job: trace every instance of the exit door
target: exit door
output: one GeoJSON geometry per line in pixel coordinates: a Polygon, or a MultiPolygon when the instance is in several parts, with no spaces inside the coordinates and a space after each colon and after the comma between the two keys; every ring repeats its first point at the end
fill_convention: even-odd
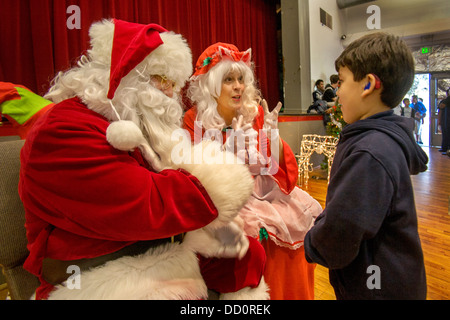
{"type": "Polygon", "coordinates": [[[446,91],[450,85],[450,73],[431,73],[430,82],[430,145],[440,147],[442,143],[442,134],[438,125],[439,111],[438,107],[440,101],[446,97],[446,91]]]}

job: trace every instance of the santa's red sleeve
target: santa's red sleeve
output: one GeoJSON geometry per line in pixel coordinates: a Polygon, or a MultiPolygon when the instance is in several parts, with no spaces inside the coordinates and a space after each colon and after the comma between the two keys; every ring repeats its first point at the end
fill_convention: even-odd
{"type": "Polygon", "coordinates": [[[183,170],[165,170],[159,173],[153,172],[143,160],[138,150],[132,153],[120,151],[109,145],[105,137],[109,122],[97,113],[91,111],[76,98],[58,104],[40,119],[31,132],[22,150],[21,157],[22,163],[19,187],[19,192],[26,211],[26,224],[29,243],[28,247],[31,253],[26,265],[32,271],[40,273],[35,263],[44,256],[62,260],[68,260],[93,257],[112,252],[137,241],[164,238],[203,227],[217,217],[217,210],[199,181],[193,176],[183,170]]]}

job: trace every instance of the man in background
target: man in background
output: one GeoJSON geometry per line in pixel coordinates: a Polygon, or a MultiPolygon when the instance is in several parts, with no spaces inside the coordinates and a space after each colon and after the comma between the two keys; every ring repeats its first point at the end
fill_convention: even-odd
{"type": "Polygon", "coordinates": [[[426,116],[427,109],[426,108],[422,102],[418,100],[418,96],[413,94],[412,98],[412,102],[411,107],[413,110],[415,122],[415,132],[416,142],[419,144],[423,144],[422,140],[421,139],[422,126],[424,122],[424,119],[426,116]]]}
{"type": "Polygon", "coordinates": [[[442,134],[442,144],[439,150],[442,154],[450,156],[450,99],[450,88],[446,91],[447,97],[439,103],[439,125],[441,126],[442,134]]]}
{"type": "Polygon", "coordinates": [[[339,76],[336,74],[334,74],[330,76],[330,84],[328,84],[325,88],[325,90],[322,97],[323,100],[327,101],[329,107],[334,106],[335,102],[337,98],[336,92],[337,90],[339,80],[339,76]]]}

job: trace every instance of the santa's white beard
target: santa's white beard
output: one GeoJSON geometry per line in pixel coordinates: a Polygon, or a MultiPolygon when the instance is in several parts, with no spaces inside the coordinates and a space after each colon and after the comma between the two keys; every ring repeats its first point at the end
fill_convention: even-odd
{"type": "Polygon", "coordinates": [[[173,131],[180,128],[182,113],[181,100],[177,91],[174,91],[174,97],[170,98],[150,84],[149,77],[143,76],[143,72],[139,72],[135,69],[122,79],[120,84],[116,91],[113,99],[109,100],[107,96],[109,85],[109,69],[93,65],[84,59],[80,66],[64,74],[60,74],[55,78],[53,86],[46,97],[56,103],[76,95],[92,110],[102,115],[111,121],[126,120],[134,122],[142,132],[149,145],[162,158],[170,158],[170,151],[175,143],[171,141],[171,135],[173,131]]]}
{"type": "Polygon", "coordinates": [[[122,120],[131,120],[140,128],[145,138],[152,149],[158,154],[160,158],[169,160],[171,151],[175,143],[171,139],[172,132],[180,127],[183,110],[179,101],[180,99],[178,95],[174,93],[174,98],[169,97],[159,90],[147,83],[142,82],[131,84],[125,82],[120,85],[112,102],[122,120]]]}

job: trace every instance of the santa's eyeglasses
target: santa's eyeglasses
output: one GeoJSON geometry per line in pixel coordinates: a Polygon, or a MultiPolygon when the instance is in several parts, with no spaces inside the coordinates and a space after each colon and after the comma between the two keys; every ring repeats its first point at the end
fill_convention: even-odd
{"type": "Polygon", "coordinates": [[[174,88],[175,86],[175,82],[162,75],[151,75],[150,78],[155,84],[159,83],[160,87],[160,88],[157,89],[166,90],[170,88],[174,88]]]}

